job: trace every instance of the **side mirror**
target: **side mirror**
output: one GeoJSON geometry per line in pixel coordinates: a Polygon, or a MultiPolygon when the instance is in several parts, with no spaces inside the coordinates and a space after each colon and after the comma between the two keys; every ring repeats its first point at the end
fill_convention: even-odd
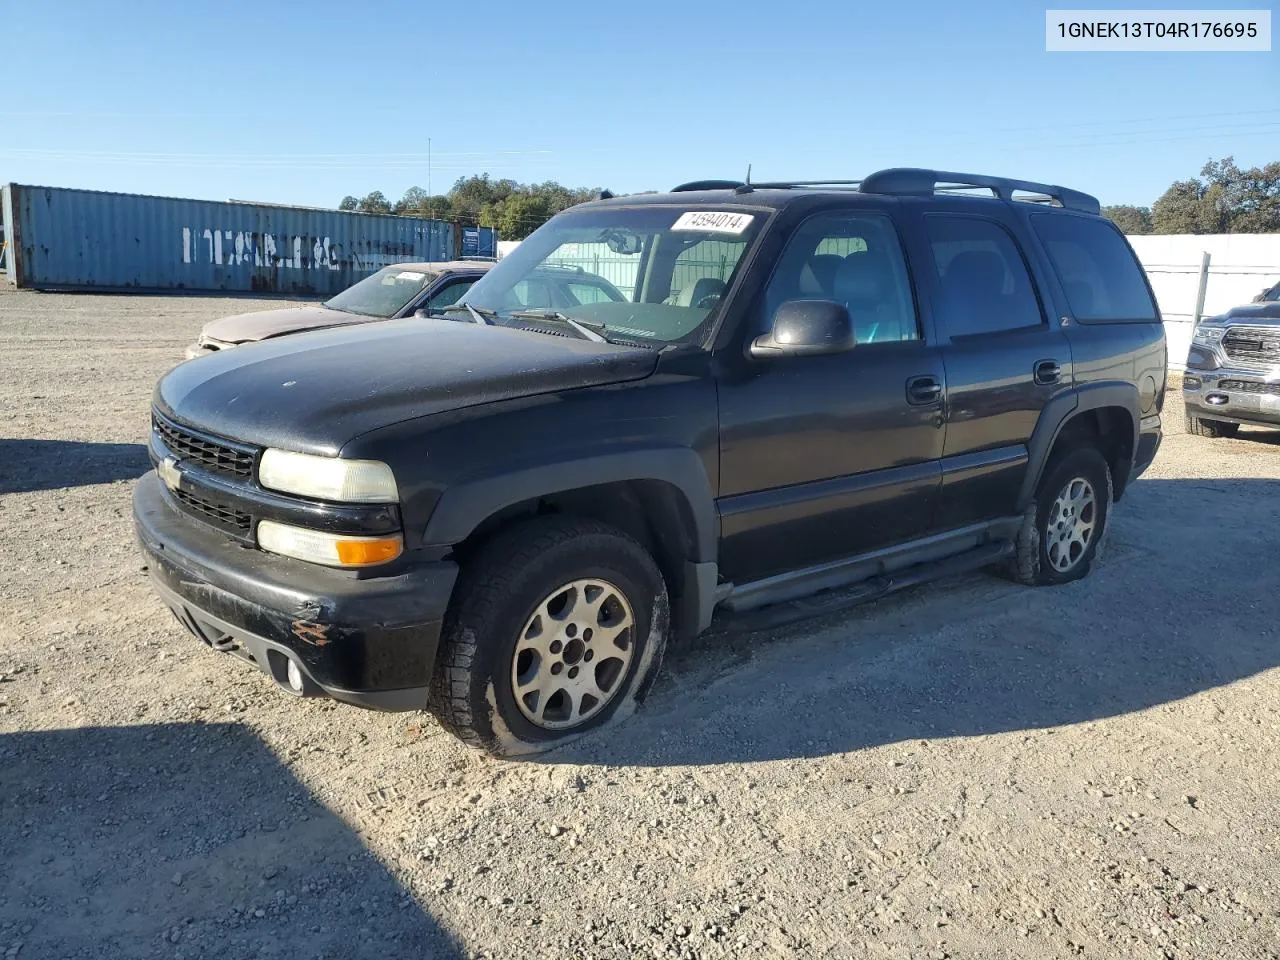
{"type": "Polygon", "coordinates": [[[796,300],[783,303],[775,313],[771,332],[756,338],[750,345],[750,355],[758,360],[786,356],[811,356],[838,353],[852,349],[856,343],[854,324],[847,309],[843,304],[827,300],[796,300]]]}
{"type": "Polygon", "coordinates": [[[427,307],[419,307],[413,314],[414,317],[419,319],[428,318],[432,315],[427,307]]]}

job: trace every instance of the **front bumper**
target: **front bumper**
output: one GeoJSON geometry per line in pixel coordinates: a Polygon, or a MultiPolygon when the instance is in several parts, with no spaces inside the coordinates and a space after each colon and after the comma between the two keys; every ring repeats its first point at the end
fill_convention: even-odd
{"type": "Polygon", "coordinates": [[[1268,427],[1280,427],[1280,368],[1266,370],[1242,367],[1223,366],[1211,371],[1188,367],[1183,376],[1183,400],[1188,413],[1196,417],[1227,422],[1268,427]]]}
{"type": "Polygon", "coordinates": [[[324,695],[360,706],[385,710],[424,709],[443,620],[458,570],[455,564],[443,561],[410,565],[384,577],[366,577],[272,555],[238,543],[216,530],[177,511],[154,470],[140,479],[134,491],[134,524],[156,590],[180,621],[205,644],[248,660],[289,690],[288,667],[291,661],[301,674],[304,695],[324,695]]]}

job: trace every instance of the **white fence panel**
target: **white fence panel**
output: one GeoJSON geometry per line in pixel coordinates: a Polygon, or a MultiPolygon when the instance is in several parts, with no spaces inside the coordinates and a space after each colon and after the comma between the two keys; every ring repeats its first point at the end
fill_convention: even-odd
{"type": "Polygon", "coordinates": [[[1280,234],[1237,234],[1233,235],[1169,235],[1128,237],[1151,282],[1165,322],[1171,369],[1182,370],[1190,341],[1198,290],[1202,256],[1209,252],[1210,261],[1204,308],[1204,316],[1214,316],[1235,306],[1248,303],[1259,293],[1280,281],[1280,234]]]}

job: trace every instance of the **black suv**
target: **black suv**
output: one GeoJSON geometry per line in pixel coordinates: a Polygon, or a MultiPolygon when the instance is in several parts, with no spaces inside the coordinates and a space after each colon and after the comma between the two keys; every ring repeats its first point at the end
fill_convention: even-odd
{"type": "Polygon", "coordinates": [[[390,710],[428,709],[464,741],[505,757],[542,750],[628,713],[651,684],[668,641],[707,629],[715,612],[760,619],[822,610],[963,570],[999,564],[1024,584],[1058,584],[1085,576],[1098,553],[1112,504],[1153,459],[1160,441],[1167,355],[1160,317],[1135,255],[1089,195],[1045,184],[917,169],[892,169],[853,183],[691,183],[664,194],[600,199],[557,215],[487,273],[446,316],[320,331],[218,353],[170,371],[155,389],[151,453],[157,467],[135,489],[135,522],[157,590],[182,622],[205,643],[252,661],[286,690],[390,710]],[[511,303],[545,264],[579,265],[610,281],[625,297],[536,309],[511,303]]]}

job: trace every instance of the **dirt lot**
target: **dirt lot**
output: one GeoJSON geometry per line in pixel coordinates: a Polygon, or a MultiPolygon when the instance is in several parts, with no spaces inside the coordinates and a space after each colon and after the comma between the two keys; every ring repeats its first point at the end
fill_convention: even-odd
{"type": "Polygon", "coordinates": [[[1090,580],[1065,588],[1029,591],[989,575],[968,576],[774,634],[718,636],[674,652],[645,709],[622,727],[537,762],[499,763],[462,749],[425,715],[381,715],[283,696],[263,677],[191,640],[151,593],[131,536],[131,482],[147,468],[143,448],[150,388],[208,318],[258,307],[246,300],[0,294],[0,637],[0,957],[22,957],[988,957],[1280,958],[1280,565],[1276,561],[1280,460],[1277,434],[1217,442],[1184,436],[1176,397],[1166,408],[1167,439],[1155,466],[1118,507],[1105,561],[1090,580]]]}

